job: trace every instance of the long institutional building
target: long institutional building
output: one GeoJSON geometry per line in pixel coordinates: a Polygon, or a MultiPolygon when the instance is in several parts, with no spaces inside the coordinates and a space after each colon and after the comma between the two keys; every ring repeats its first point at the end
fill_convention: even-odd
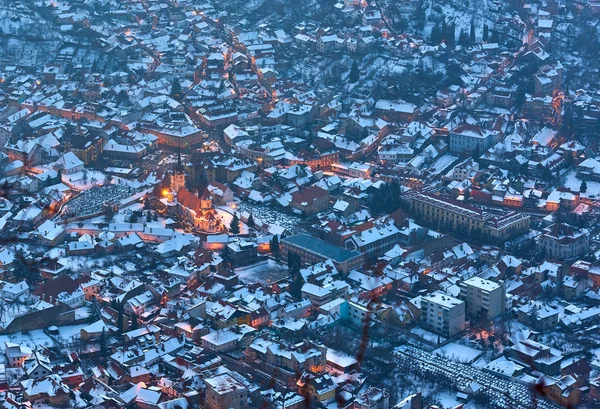
{"type": "Polygon", "coordinates": [[[462,203],[430,193],[411,191],[403,195],[403,199],[410,203],[412,213],[431,223],[441,223],[458,228],[462,228],[469,232],[477,230],[484,234],[497,240],[504,241],[529,231],[530,216],[517,212],[511,212],[500,215],[496,215],[462,203]]]}

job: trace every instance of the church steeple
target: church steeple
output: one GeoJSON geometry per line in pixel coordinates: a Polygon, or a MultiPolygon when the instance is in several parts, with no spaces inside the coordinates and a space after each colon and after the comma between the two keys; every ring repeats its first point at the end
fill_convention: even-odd
{"type": "Polygon", "coordinates": [[[183,167],[181,159],[181,149],[179,145],[178,148],[177,165],[176,172],[182,173],[183,171],[183,167]]]}
{"type": "Polygon", "coordinates": [[[173,172],[171,176],[171,187],[172,191],[176,194],[180,189],[185,187],[185,174],[181,159],[181,151],[179,146],[178,151],[177,163],[174,166],[173,172]]]}

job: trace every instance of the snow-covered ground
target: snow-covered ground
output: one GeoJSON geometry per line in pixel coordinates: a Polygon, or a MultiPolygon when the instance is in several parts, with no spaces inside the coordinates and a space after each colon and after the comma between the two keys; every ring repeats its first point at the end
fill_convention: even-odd
{"type": "Polygon", "coordinates": [[[62,179],[63,183],[76,190],[86,190],[96,186],[102,185],[106,183],[106,175],[100,171],[92,170],[87,170],[68,174],[63,174],[62,179]]]}
{"type": "Polygon", "coordinates": [[[432,332],[426,330],[420,327],[415,327],[409,331],[418,337],[430,343],[444,342],[446,339],[432,332]]]}
{"type": "Polygon", "coordinates": [[[450,343],[433,351],[435,353],[433,354],[445,356],[458,362],[466,363],[470,363],[481,355],[482,351],[463,345],[456,343],[450,343]]]}
{"type": "Polygon", "coordinates": [[[266,284],[277,281],[288,276],[288,270],[286,266],[271,259],[249,266],[238,268],[234,271],[238,274],[239,278],[248,283],[259,283],[266,284]]]}
{"type": "MultiPolygon", "coordinates": [[[[216,208],[216,210],[224,225],[228,228],[230,225],[233,218],[233,214],[237,211],[227,206],[220,206],[216,208]]],[[[249,228],[244,222],[240,221],[240,234],[249,234],[249,228]]],[[[238,216],[239,218],[239,213],[238,216]]]]}
{"type": "MultiPolygon", "coordinates": [[[[35,350],[39,346],[54,347],[55,341],[41,329],[32,331],[10,334],[0,335],[0,345],[4,346],[4,342],[10,342],[17,343],[35,350]]],[[[59,333],[56,337],[68,342],[76,340],[80,338],[80,330],[90,324],[82,324],[58,327],[59,333]]]]}
{"type": "MultiPolygon", "coordinates": [[[[582,180],[577,177],[576,171],[572,171],[565,175],[565,179],[564,186],[575,192],[580,192],[582,180]]],[[[583,197],[596,198],[600,198],[600,183],[592,181],[586,181],[587,187],[586,192],[580,194],[583,197]]]]}
{"type": "Polygon", "coordinates": [[[448,391],[444,391],[436,394],[432,397],[433,401],[439,402],[440,409],[451,409],[456,407],[462,403],[457,400],[456,394],[448,391]]]}

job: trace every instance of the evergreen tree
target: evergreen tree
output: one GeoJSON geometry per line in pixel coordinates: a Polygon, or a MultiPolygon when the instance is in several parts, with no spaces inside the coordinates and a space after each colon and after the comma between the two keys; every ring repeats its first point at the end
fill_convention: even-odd
{"type": "Polygon", "coordinates": [[[41,278],[39,271],[33,263],[25,254],[22,248],[18,248],[14,256],[14,266],[12,271],[12,275],[17,279],[26,281],[30,286],[35,286],[35,284],[39,282],[41,278]]]}
{"type": "Polygon", "coordinates": [[[469,189],[465,189],[465,190],[463,194],[465,204],[469,199],[470,197],[470,191],[469,189]]]}
{"type": "Polygon", "coordinates": [[[250,215],[247,222],[248,227],[254,229],[256,228],[255,222],[252,214],[250,214],[250,215]]]}
{"type": "Polygon", "coordinates": [[[131,330],[137,330],[138,328],[138,319],[137,314],[133,313],[131,318],[130,329],[131,330]]]}
{"type": "Polygon", "coordinates": [[[288,257],[287,262],[289,271],[293,277],[294,273],[299,272],[301,267],[301,259],[299,255],[294,252],[290,250],[288,252],[288,257]]]}
{"type": "Polygon", "coordinates": [[[301,263],[301,257],[297,254],[292,251],[288,251],[288,267],[292,280],[290,287],[290,294],[297,299],[301,299],[301,291],[304,281],[300,273],[301,263]]]}
{"type": "Polygon", "coordinates": [[[351,83],[355,83],[359,81],[360,75],[358,64],[356,60],[354,60],[351,67],[349,75],[349,82],[351,83]]]}
{"type": "Polygon", "coordinates": [[[493,43],[498,43],[499,41],[499,35],[497,31],[496,30],[492,30],[490,37],[490,42],[493,43]]]}
{"type": "Polygon", "coordinates": [[[278,236],[279,235],[275,234],[270,241],[270,248],[272,253],[279,253],[280,249],[279,241],[278,236]]]}
{"type": "Polygon", "coordinates": [[[103,328],[99,341],[100,345],[100,349],[102,360],[104,361],[106,360],[108,356],[107,335],[105,329],[106,328],[103,328]]]}
{"type": "Polygon", "coordinates": [[[207,172],[203,169],[202,169],[198,177],[198,189],[199,191],[203,191],[208,187],[209,183],[208,176],[207,172]]]}
{"type": "Polygon", "coordinates": [[[221,251],[220,256],[221,258],[225,267],[232,270],[234,267],[234,256],[232,250],[227,246],[221,251]]]}
{"type": "Polygon", "coordinates": [[[122,333],[123,329],[124,322],[123,309],[122,305],[120,302],[118,305],[118,312],[117,325],[119,333],[122,333]]]}
{"type": "Polygon", "coordinates": [[[580,189],[579,189],[581,193],[586,193],[588,188],[587,183],[584,178],[584,180],[582,180],[580,187],[580,189]]]}
{"type": "Polygon", "coordinates": [[[570,168],[574,165],[574,159],[573,155],[569,152],[567,152],[567,154],[565,158],[565,167],[570,168]]]}
{"type": "Polygon", "coordinates": [[[236,235],[240,234],[240,230],[239,223],[240,225],[240,220],[237,214],[238,213],[234,213],[233,217],[230,223],[229,230],[230,233],[236,235]]]}
{"type": "Polygon", "coordinates": [[[111,222],[113,220],[115,213],[113,207],[109,205],[106,210],[105,215],[105,219],[107,222],[111,222]]]}
{"type": "Polygon", "coordinates": [[[447,43],[447,39],[446,38],[448,31],[446,20],[444,18],[444,22],[443,20],[440,31],[441,39],[447,43]]]}
{"type": "Polygon", "coordinates": [[[182,90],[181,85],[178,78],[176,76],[173,80],[171,88],[171,97],[176,100],[179,100],[182,96],[182,90]]]}
{"type": "Polygon", "coordinates": [[[146,196],[143,203],[143,209],[146,210],[150,210],[151,208],[151,204],[149,198],[146,196]]]}
{"type": "Polygon", "coordinates": [[[88,320],[87,318],[88,323],[93,323],[97,321],[102,318],[101,317],[100,308],[96,300],[93,300],[89,305],[87,309],[88,315],[88,320]]]}
{"type": "Polygon", "coordinates": [[[431,43],[435,45],[436,44],[440,43],[442,39],[442,32],[440,27],[437,23],[433,28],[431,33],[430,38],[431,43]]]}
{"type": "Polygon", "coordinates": [[[459,43],[461,46],[465,46],[468,44],[469,40],[469,39],[465,31],[463,30],[461,30],[461,32],[459,36],[459,43]]]}
{"type": "Polygon", "coordinates": [[[446,29],[444,33],[444,38],[446,42],[449,46],[454,45],[456,41],[456,28],[455,24],[452,22],[446,26],[446,29]]]}
{"type": "Polygon", "coordinates": [[[400,201],[401,189],[400,184],[396,181],[392,181],[391,183],[382,185],[372,196],[369,207],[372,213],[376,214],[387,213],[391,213],[401,207],[401,199],[400,201]]]}
{"type": "Polygon", "coordinates": [[[290,294],[293,297],[297,299],[301,299],[302,295],[302,288],[304,284],[304,281],[299,271],[295,272],[292,276],[292,282],[290,286],[290,294]]]}
{"type": "Polygon", "coordinates": [[[426,5],[424,0],[420,0],[416,11],[414,16],[415,22],[415,27],[419,30],[423,30],[425,25],[426,15],[426,11],[427,5],[426,5]]]}
{"type": "Polygon", "coordinates": [[[471,22],[470,29],[470,41],[472,44],[476,42],[476,36],[475,23],[473,22],[471,22]]]}
{"type": "Polygon", "coordinates": [[[489,28],[487,24],[486,23],[483,27],[483,31],[482,40],[485,42],[487,42],[489,38],[489,28]]]}

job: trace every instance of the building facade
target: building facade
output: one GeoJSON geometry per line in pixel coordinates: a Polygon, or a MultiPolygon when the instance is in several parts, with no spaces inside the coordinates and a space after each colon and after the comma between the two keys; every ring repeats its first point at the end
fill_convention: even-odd
{"type": "Polygon", "coordinates": [[[460,283],[460,298],[466,302],[466,311],[468,316],[475,319],[492,319],[504,314],[506,301],[506,294],[504,285],[485,279],[478,277],[473,277],[460,283]]]}
{"type": "Polygon", "coordinates": [[[452,337],[465,329],[465,302],[456,298],[447,295],[442,293],[436,292],[422,297],[421,302],[421,323],[425,328],[445,337],[452,337]]]}

